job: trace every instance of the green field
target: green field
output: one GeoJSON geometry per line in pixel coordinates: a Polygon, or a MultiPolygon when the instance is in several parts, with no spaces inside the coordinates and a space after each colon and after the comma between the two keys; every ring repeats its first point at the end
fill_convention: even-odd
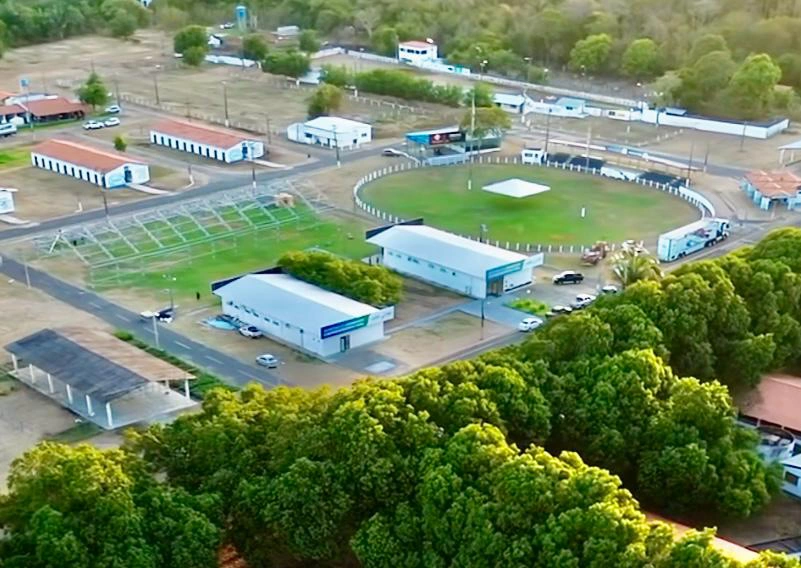
{"type": "Polygon", "coordinates": [[[384,211],[405,218],[423,217],[427,224],[461,234],[477,236],[482,223],[487,225],[490,240],[538,244],[591,244],[597,240],[619,242],[628,239],[647,239],[667,230],[692,221],[698,217],[698,211],[685,201],[654,189],[600,177],[547,168],[525,166],[486,165],[474,167],[473,191],[467,192],[468,168],[464,166],[419,169],[384,177],[365,186],[362,191],[362,199],[384,211]],[[480,190],[483,186],[510,178],[517,178],[550,186],[550,191],[520,199],[490,193],[480,190]],[[580,213],[582,207],[586,207],[586,217],[582,219],[580,213]]]}
{"type": "Polygon", "coordinates": [[[161,290],[171,287],[177,299],[194,297],[196,291],[207,296],[210,282],[230,276],[273,266],[278,258],[286,252],[316,247],[344,256],[356,258],[370,254],[374,248],[364,242],[364,225],[360,222],[318,218],[307,212],[300,221],[288,223],[277,228],[268,228],[211,242],[201,242],[184,249],[147,258],[132,258],[120,263],[120,270],[115,266],[96,269],[93,275],[97,288],[145,288],[161,290]]]}
{"type": "Polygon", "coordinates": [[[0,169],[6,169],[30,165],[31,160],[29,147],[24,147],[22,148],[11,148],[3,150],[0,150],[0,169]]]}

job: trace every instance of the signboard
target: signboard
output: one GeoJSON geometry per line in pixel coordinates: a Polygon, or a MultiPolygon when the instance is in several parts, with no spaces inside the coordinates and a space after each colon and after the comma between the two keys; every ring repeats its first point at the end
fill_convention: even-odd
{"type": "Polygon", "coordinates": [[[486,281],[489,282],[497,279],[507,274],[510,274],[518,271],[523,268],[524,260],[518,261],[487,270],[486,275],[486,281]]]}
{"type": "Polygon", "coordinates": [[[465,133],[459,129],[455,131],[447,132],[440,132],[429,134],[428,140],[428,144],[434,146],[457,142],[465,142],[465,133]]]}
{"type": "Polygon", "coordinates": [[[369,319],[369,315],[366,315],[325,326],[321,328],[320,335],[321,339],[324,339],[357,330],[368,325],[369,319]]]}
{"type": "Polygon", "coordinates": [[[21,90],[22,89],[26,89],[29,85],[29,80],[26,78],[21,78],[19,82],[21,90]]]}
{"type": "Polygon", "coordinates": [[[15,208],[13,198],[13,192],[0,188],[0,214],[4,214],[14,212],[15,208]]]}

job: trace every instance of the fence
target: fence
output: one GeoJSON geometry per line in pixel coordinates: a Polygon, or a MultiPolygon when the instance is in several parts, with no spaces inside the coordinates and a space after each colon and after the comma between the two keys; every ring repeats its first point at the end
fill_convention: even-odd
{"type": "MultiPolygon", "coordinates": [[[[402,223],[405,219],[381,210],[362,199],[361,190],[366,184],[391,174],[427,167],[449,167],[457,164],[435,165],[418,162],[414,163],[397,164],[376,170],[359,179],[353,187],[353,197],[355,206],[372,216],[388,223],[402,223]]],[[[699,193],[686,187],[677,187],[637,178],[631,182],[646,187],[655,188],[686,200],[698,209],[703,217],[716,215],[714,207],[708,199],[699,193]]],[[[541,243],[526,243],[496,240],[488,243],[509,250],[523,252],[570,253],[583,252],[593,245],[582,244],[578,245],[564,245],[541,243]]],[[[550,162],[542,166],[601,176],[601,170],[596,168],[587,168],[573,164],[550,162]]],[[[522,163],[519,158],[481,156],[474,162],[480,165],[486,164],[497,165],[506,164],[517,165],[522,163]]],[[[458,235],[471,240],[478,240],[478,238],[470,235],[458,235]]],[[[614,242],[611,246],[612,252],[617,248],[614,242]]]]}

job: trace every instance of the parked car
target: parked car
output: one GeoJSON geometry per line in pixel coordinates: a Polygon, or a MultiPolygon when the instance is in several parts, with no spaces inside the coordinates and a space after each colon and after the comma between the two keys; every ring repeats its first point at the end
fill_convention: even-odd
{"type": "Polygon", "coordinates": [[[601,292],[604,294],[617,294],[619,291],[618,287],[614,285],[606,285],[601,288],[601,292]]]}
{"type": "Polygon", "coordinates": [[[518,325],[518,330],[522,332],[528,332],[536,329],[544,323],[542,319],[533,316],[524,318],[518,325]]]}
{"type": "Polygon", "coordinates": [[[571,303],[571,307],[575,310],[576,309],[582,309],[590,305],[596,298],[596,296],[588,294],[580,294],[576,296],[576,300],[571,303]]]}
{"type": "Polygon", "coordinates": [[[563,271],[553,277],[553,282],[555,285],[572,284],[578,284],[583,282],[584,278],[583,274],[573,271],[563,271]]]}
{"type": "Polygon", "coordinates": [[[392,148],[387,148],[382,151],[382,156],[389,157],[401,157],[403,154],[399,151],[392,148]]]}
{"type": "Polygon", "coordinates": [[[11,136],[17,133],[18,130],[16,125],[11,123],[2,123],[0,126],[0,137],[4,137],[3,138],[11,136]]]}
{"type": "Polygon", "coordinates": [[[105,120],[103,124],[106,127],[110,127],[119,126],[121,123],[119,118],[113,117],[105,120]]]}
{"type": "Polygon", "coordinates": [[[152,311],[144,311],[140,313],[140,317],[145,320],[151,320],[155,318],[158,321],[162,323],[170,323],[174,320],[175,314],[175,308],[168,307],[160,310],[152,311]]]}
{"type": "Polygon", "coordinates": [[[118,105],[114,104],[109,106],[105,108],[105,113],[110,114],[119,114],[121,111],[121,107],[118,105]]]}
{"type": "Polygon", "coordinates": [[[227,22],[222,24],[221,25],[220,23],[219,28],[225,30],[233,29],[236,25],[232,22],[227,22]]]}
{"type": "Polygon", "coordinates": [[[95,120],[89,120],[83,124],[83,128],[86,130],[102,129],[105,125],[103,123],[95,120]]]}
{"type": "Polygon", "coordinates": [[[247,325],[249,326],[244,326],[239,328],[239,333],[244,336],[250,338],[259,338],[263,336],[263,332],[256,327],[251,325],[247,325]]]}
{"type": "Polygon", "coordinates": [[[261,354],[256,359],[257,364],[269,368],[278,368],[279,362],[277,358],[270,354],[261,354]]]}
{"type": "Polygon", "coordinates": [[[572,313],[573,309],[568,306],[555,305],[546,313],[546,317],[554,317],[559,315],[568,314],[572,313]]]}

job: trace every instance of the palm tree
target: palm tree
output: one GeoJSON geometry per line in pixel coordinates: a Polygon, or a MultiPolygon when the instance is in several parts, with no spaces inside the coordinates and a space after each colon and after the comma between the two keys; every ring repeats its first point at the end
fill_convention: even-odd
{"type": "Polygon", "coordinates": [[[640,246],[626,246],[612,256],[611,261],[612,270],[615,278],[623,288],[641,280],[658,280],[662,278],[663,274],[657,259],[651,255],[648,251],[640,246]]]}

